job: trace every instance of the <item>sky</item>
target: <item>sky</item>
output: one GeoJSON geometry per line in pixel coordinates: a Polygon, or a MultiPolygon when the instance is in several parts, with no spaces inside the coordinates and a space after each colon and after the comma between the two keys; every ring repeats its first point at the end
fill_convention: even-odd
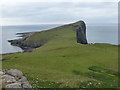
{"type": "Polygon", "coordinates": [[[85,21],[86,22],[90,25],[94,25],[92,24],[98,25],[102,25],[100,24],[106,25],[104,24],[109,25],[110,23],[114,23],[116,24],[118,20],[118,0],[0,0],[0,25],[21,25],[40,24],[63,24],[75,22],[81,20],[85,21]]]}

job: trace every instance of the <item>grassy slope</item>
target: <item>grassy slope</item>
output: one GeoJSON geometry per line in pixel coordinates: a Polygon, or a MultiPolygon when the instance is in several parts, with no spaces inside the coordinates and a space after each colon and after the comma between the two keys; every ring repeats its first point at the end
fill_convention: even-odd
{"type": "Polygon", "coordinates": [[[45,39],[49,41],[44,45],[42,47],[38,48],[32,52],[24,53],[16,53],[11,55],[7,55],[3,56],[4,61],[3,62],[3,68],[6,69],[10,69],[10,68],[14,69],[18,69],[24,72],[33,86],[34,87],[52,87],[50,88],[57,87],[116,87],[117,85],[117,76],[108,72],[105,72],[105,69],[111,72],[116,72],[118,69],[118,47],[113,45],[105,44],[101,44],[83,45],[76,43],[76,33],[74,29],[75,28],[68,27],[60,29],[60,27],[46,31],[35,33],[25,42],[36,42],[40,40],[41,39],[45,39]],[[96,70],[96,71],[88,69],[88,68],[93,66],[97,66],[96,67],[101,70],[96,70]],[[94,82],[92,86],[86,85],[90,82],[94,82]],[[101,83],[101,85],[94,85],[94,83],[98,83],[97,82],[101,83]],[[110,82],[110,80],[115,80],[115,82],[110,82]],[[91,73],[94,76],[90,77],[91,73]],[[103,69],[100,68],[102,67],[103,69]]]}

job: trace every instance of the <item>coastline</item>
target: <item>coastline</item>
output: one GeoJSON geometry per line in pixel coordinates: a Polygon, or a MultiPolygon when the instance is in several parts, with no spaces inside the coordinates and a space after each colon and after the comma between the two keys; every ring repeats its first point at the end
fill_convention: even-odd
{"type": "MultiPolygon", "coordinates": [[[[21,43],[23,39],[23,41],[29,38],[32,34],[36,33],[38,32],[29,32],[25,33],[16,33],[16,35],[21,35],[17,37],[23,37],[21,38],[12,40],[8,40],[9,44],[10,42],[12,46],[20,47],[23,51],[24,52],[20,52],[6,53],[1,55],[8,55],[16,53],[22,53],[27,52],[31,52],[35,49],[40,47],[44,44],[46,43],[46,42],[39,46],[35,47],[27,47],[23,46],[18,43],[15,42],[19,41],[17,42],[21,41],[21,43]]],[[[114,46],[119,46],[120,44],[116,44],[106,43],[89,43],[89,41],[87,45],[98,44],[106,44],[114,46]]],[[[40,31],[37,33],[43,32],[45,31],[40,31]]]]}
{"type": "MultiPolygon", "coordinates": [[[[6,53],[0,54],[2,56],[11,55],[17,53],[24,53],[28,51],[24,51],[22,52],[18,52],[6,53]]],[[[89,43],[86,45],[90,45],[101,44],[106,44],[114,46],[120,46],[120,44],[118,45],[106,43],[89,43]]],[[[31,49],[33,50],[28,52],[33,52],[32,51],[35,50],[35,48],[31,49]]],[[[21,49],[23,50],[22,47],[21,49]]],[[[19,47],[18,45],[17,47],[19,47]]],[[[1,59],[1,61],[2,61],[2,60],[1,59]]]]}
{"type": "Polygon", "coordinates": [[[34,32],[28,32],[26,33],[16,33],[16,35],[20,35],[17,37],[23,37],[18,39],[12,40],[8,40],[8,41],[12,46],[16,46],[21,48],[23,51],[24,52],[30,52],[35,48],[28,48],[23,46],[19,44],[20,43],[16,41],[21,41],[21,42],[25,40],[30,37],[33,33],[36,33],[34,32]]]}
{"type": "MultiPolygon", "coordinates": [[[[30,32],[16,33],[17,37],[21,37],[21,38],[10,40],[7,41],[13,46],[16,46],[21,48],[23,51],[24,52],[32,52],[33,50],[42,46],[49,41],[49,37],[47,40],[46,37],[48,35],[44,36],[44,38],[40,36],[37,36],[37,38],[36,37],[36,35],[41,34],[42,36],[45,32],[45,34],[50,33],[52,33],[54,30],[55,32],[61,30],[59,29],[72,28],[75,30],[77,30],[76,25],[80,25],[80,24],[78,21],[77,23],[73,23],[64,25],[50,29],[46,30],[38,31],[30,32]],[[31,39],[32,37],[32,41],[31,39]],[[39,39],[37,40],[35,39],[39,39]]],[[[115,45],[119,46],[119,44],[117,45],[118,44],[104,43],[105,44],[115,45]]],[[[88,42],[88,45],[93,44],[98,44],[96,43],[92,43],[88,42]]],[[[57,36],[57,35],[53,36],[51,37],[53,38],[57,36]]]]}
{"type": "Polygon", "coordinates": [[[17,53],[24,53],[22,52],[15,52],[11,53],[7,53],[1,54],[0,55],[4,56],[5,55],[9,55],[17,53]]]}

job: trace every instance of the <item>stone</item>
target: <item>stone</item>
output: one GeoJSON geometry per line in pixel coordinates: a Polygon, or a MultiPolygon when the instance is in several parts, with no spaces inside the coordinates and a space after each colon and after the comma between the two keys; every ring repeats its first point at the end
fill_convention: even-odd
{"type": "Polygon", "coordinates": [[[23,76],[23,73],[20,71],[15,69],[15,70],[12,69],[5,72],[10,75],[15,77],[17,80],[23,76]]]}
{"type": "Polygon", "coordinates": [[[30,90],[28,89],[32,90],[32,87],[25,76],[22,75],[24,74],[20,71],[15,69],[16,70],[10,69],[12,70],[0,70],[0,73],[1,77],[0,82],[1,88],[4,88],[4,90],[11,90],[9,89],[14,90],[20,90],[18,89],[23,90],[28,90],[26,89],[30,90]]]}
{"type": "Polygon", "coordinates": [[[18,82],[20,82],[22,84],[22,88],[32,88],[32,87],[27,80],[26,77],[23,76],[18,82]]]}
{"type": "Polygon", "coordinates": [[[8,84],[4,87],[7,88],[22,88],[20,83],[14,83],[10,84],[8,84]]]}
{"type": "Polygon", "coordinates": [[[32,88],[32,86],[28,83],[30,82],[25,82],[23,83],[22,84],[22,88],[32,88]]]}
{"type": "Polygon", "coordinates": [[[5,84],[15,83],[16,81],[14,77],[9,75],[4,75],[3,74],[2,79],[5,84]]]}
{"type": "Polygon", "coordinates": [[[22,78],[17,81],[21,83],[27,82],[27,81],[26,77],[22,76],[22,78]]]}
{"type": "Polygon", "coordinates": [[[88,44],[86,37],[86,25],[84,21],[78,21],[80,22],[76,22],[74,25],[75,28],[76,26],[76,33],[77,43],[84,44],[88,44]]]}
{"type": "Polygon", "coordinates": [[[5,73],[1,71],[0,72],[0,76],[4,75],[5,73]]]}

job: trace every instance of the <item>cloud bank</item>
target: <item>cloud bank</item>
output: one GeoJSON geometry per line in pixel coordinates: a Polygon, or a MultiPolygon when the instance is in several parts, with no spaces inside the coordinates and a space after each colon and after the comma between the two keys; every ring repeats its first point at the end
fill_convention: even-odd
{"type": "Polygon", "coordinates": [[[113,23],[117,23],[118,17],[118,6],[117,2],[69,2],[64,2],[60,1],[62,2],[24,2],[20,3],[16,2],[17,3],[8,3],[10,4],[3,2],[5,3],[0,6],[2,7],[1,9],[2,17],[0,18],[3,25],[14,25],[31,24],[61,24],[73,22],[77,21],[82,20],[86,21],[88,24],[98,24],[98,25],[102,23],[105,24],[113,23]]]}

